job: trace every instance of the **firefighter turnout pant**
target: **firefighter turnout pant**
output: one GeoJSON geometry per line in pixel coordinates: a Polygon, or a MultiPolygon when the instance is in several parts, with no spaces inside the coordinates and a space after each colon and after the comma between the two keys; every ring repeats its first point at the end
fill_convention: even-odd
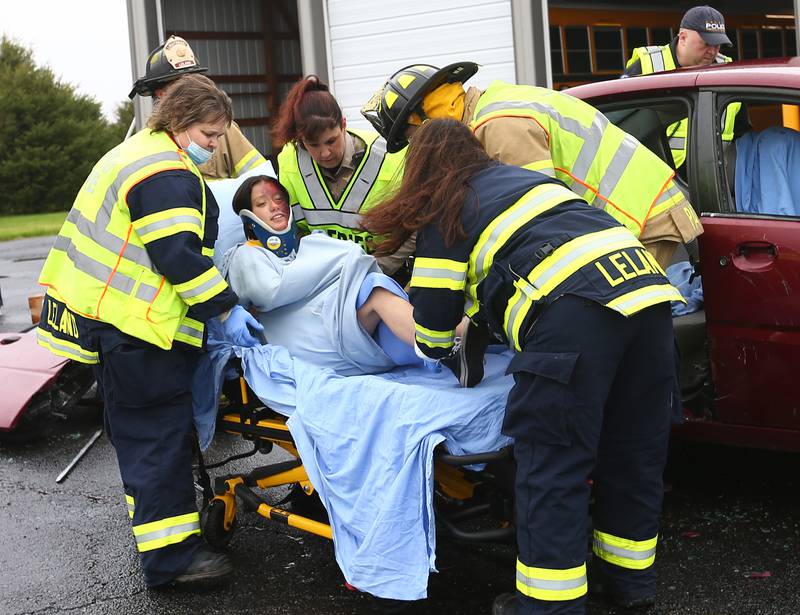
{"type": "Polygon", "coordinates": [[[97,333],[100,361],[96,370],[104,401],[106,431],[116,451],[128,511],[147,586],[152,587],[168,583],[184,572],[201,546],[199,516],[196,505],[192,466],[194,432],[193,427],[192,385],[200,354],[196,350],[176,348],[165,350],[123,334],[111,326],[97,333]]]}
{"type": "Polygon", "coordinates": [[[516,381],[507,402],[504,432],[515,438],[516,478],[516,514],[518,549],[516,584],[522,614],[583,614],[587,591],[587,563],[592,566],[592,578],[602,580],[603,591],[622,599],[651,597],[655,595],[654,561],[663,493],[662,475],[666,460],[675,382],[672,324],[669,303],[660,303],[627,317],[592,301],[567,294],[545,309],[526,336],[522,352],[516,354],[509,367],[516,381]],[[590,477],[594,485],[592,557],[589,552],[590,477]]]}

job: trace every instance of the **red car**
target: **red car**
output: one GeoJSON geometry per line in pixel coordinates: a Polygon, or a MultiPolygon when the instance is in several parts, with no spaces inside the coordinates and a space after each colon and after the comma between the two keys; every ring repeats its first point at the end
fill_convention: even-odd
{"type": "Polygon", "coordinates": [[[670,72],[585,85],[565,91],[599,108],[610,120],[632,134],[674,168],[667,138],[667,126],[688,116],[687,160],[677,177],[701,219],[705,232],[698,238],[699,266],[704,294],[705,310],[673,319],[682,355],[682,383],[686,421],[677,431],[687,438],[753,447],[800,451],[800,382],[800,204],[783,184],[800,186],[800,145],[797,159],[789,156],[800,125],[800,58],[757,61],[670,72]],[[751,129],[727,144],[721,137],[722,118],[727,105],[739,102],[751,129]],[[775,134],[781,139],[780,156],[769,157],[760,149],[762,176],[750,172],[754,145],[775,134]],[[762,210],[753,211],[750,195],[763,195],[762,210]]]}

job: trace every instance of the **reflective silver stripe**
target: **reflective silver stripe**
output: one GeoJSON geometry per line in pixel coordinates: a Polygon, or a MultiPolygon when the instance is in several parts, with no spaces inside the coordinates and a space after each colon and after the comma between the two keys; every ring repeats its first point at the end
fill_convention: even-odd
{"type": "MultiPolygon", "coordinates": [[[[107,213],[105,203],[97,214],[96,222],[89,221],[79,210],[73,208],[67,216],[67,220],[75,225],[81,235],[89,238],[102,247],[117,255],[125,248],[124,257],[148,269],[154,268],[147,251],[129,242],[126,246],[124,240],[106,230],[111,216],[107,213]]],[[[114,203],[110,207],[113,209],[114,203]]]]}
{"type": "Polygon", "coordinates": [[[428,342],[432,344],[447,344],[452,342],[454,338],[454,331],[449,332],[446,335],[436,336],[421,332],[419,329],[416,329],[416,337],[421,340],[428,342]]]}
{"type": "Polygon", "coordinates": [[[444,268],[422,267],[415,266],[413,271],[412,278],[424,278],[447,279],[463,285],[467,276],[467,271],[457,272],[444,268]]]}
{"type": "Polygon", "coordinates": [[[538,194],[524,203],[524,205],[518,208],[514,215],[510,215],[495,227],[490,235],[483,244],[479,252],[474,260],[475,264],[475,271],[476,279],[473,284],[480,284],[485,276],[484,271],[492,263],[483,263],[487,260],[489,251],[496,247],[499,241],[499,237],[510,227],[516,224],[518,218],[526,216],[531,208],[535,207],[546,201],[557,197],[559,193],[563,194],[564,188],[560,187],[561,188],[549,189],[538,194]]]}
{"type": "Polygon", "coordinates": [[[257,162],[262,156],[257,152],[251,156],[251,159],[241,168],[237,172],[237,176],[240,176],[255,166],[257,162]]]}
{"type": "Polygon", "coordinates": [[[581,179],[585,179],[588,176],[589,170],[596,157],[598,151],[601,145],[603,135],[608,122],[604,116],[597,110],[592,120],[590,131],[587,131],[580,126],[581,133],[574,133],[584,140],[579,153],[570,170],[571,174],[581,179]]]}
{"type": "Polygon", "coordinates": [[[153,265],[146,251],[139,247],[126,242],[107,230],[109,224],[118,199],[119,191],[125,182],[133,175],[144,168],[152,164],[165,161],[175,161],[180,162],[181,158],[177,152],[160,152],[137,160],[122,168],[106,191],[101,207],[98,211],[95,220],[91,221],[76,209],[71,210],[67,220],[74,224],[82,235],[90,238],[99,245],[115,254],[120,254],[125,249],[124,254],[125,258],[152,270],[153,265]]]}
{"type": "Polygon", "coordinates": [[[644,293],[636,295],[622,302],[609,302],[608,306],[621,313],[627,314],[631,308],[642,303],[652,303],[656,300],[668,301],[679,300],[679,294],[675,289],[671,288],[655,288],[644,293]]]}
{"type": "MultiPolygon", "coordinates": [[[[355,213],[360,211],[366,199],[378,176],[386,154],[386,142],[382,139],[377,139],[367,148],[366,159],[351,179],[349,183],[349,191],[340,209],[342,212],[355,213]]],[[[333,204],[329,195],[324,188],[316,171],[313,160],[306,150],[297,147],[298,165],[303,182],[316,210],[334,210],[333,204]]],[[[310,217],[306,214],[306,219],[309,224],[326,224],[311,221],[310,217]]],[[[340,222],[328,222],[343,225],[348,226],[340,222]]],[[[303,208],[306,212],[310,210],[303,208]]]]}
{"type": "Polygon", "coordinates": [[[468,315],[472,315],[471,310],[475,309],[477,305],[477,300],[469,295],[465,295],[465,302],[464,313],[468,315]]]}
{"type": "Polygon", "coordinates": [[[311,226],[336,225],[351,229],[359,229],[361,218],[360,214],[331,210],[314,210],[304,209],[305,221],[311,226]]]}
{"type": "Polygon", "coordinates": [[[663,191],[659,197],[656,202],[656,206],[661,204],[679,194],[683,194],[681,190],[673,183],[667,190],[663,191]]]}
{"type": "Polygon", "coordinates": [[[527,576],[519,570],[516,573],[516,580],[526,586],[535,589],[558,591],[576,589],[580,588],[588,582],[585,574],[575,579],[565,580],[548,580],[535,578],[527,576]]]}
{"type": "MultiPolygon", "coordinates": [[[[561,129],[573,134],[584,141],[580,151],[570,170],[571,174],[581,180],[585,181],[592,164],[601,146],[603,136],[609,124],[608,119],[597,110],[589,127],[585,127],[575,119],[564,116],[554,107],[533,101],[502,101],[489,104],[476,115],[475,121],[490,113],[507,109],[526,109],[543,113],[554,119],[561,129]]],[[[624,145],[630,148],[633,140],[629,138],[621,143],[620,150],[624,145]]],[[[634,155],[632,150],[630,156],[634,155]]]]}
{"type": "Polygon", "coordinates": [[[183,334],[187,337],[193,338],[202,341],[203,337],[203,332],[188,326],[183,323],[179,326],[177,333],[183,334]]]}
{"type": "Polygon", "coordinates": [[[74,357],[79,360],[83,359],[86,363],[98,363],[98,356],[96,352],[94,353],[85,350],[79,346],[62,343],[54,336],[46,336],[37,326],[35,333],[38,340],[46,346],[62,352],[67,355],[74,357]]]}
{"type": "Polygon", "coordinates": [[[294,221],[303,220],[305,219],[305,211],[299,203],[292,206],[292,212],[294,221]]]}
{"type": "MultiPolygon", "coordinates": [[[[102,246],[118,254],[121,252],[121,242],[118,247],[103,241],[113,237],[118,243],[120,239],[105,230],[111,220],[113,211],[119,196],[119,192],[125,182],[132,176],[146,167],[159,162],[172,161],[181,162],[181,157],[177,152],[169,151],[149,155],[134,161],[121,169],[112,183],[107,190],[101,208],[98,212],[96,219],[91,226],[99,231],[106,231],[94,238],[90,233],[86,233],[102,246]]],[[[125,257],[152,270],[152,263],[144,250],[129,243],[125,249],[125,257]],[[131,254],[127,253],[130,248],[131,254]]]]}
{"type": "Polygon", "coordinates": [[[611,161],[607,166],[602,176],[598,190],[600,194],[609,197],[614,191],[622,176],[635,153],[638,145],[637,141],[631,136],[626,133],[619,147],[614,154],[611,161]]]}
{"type": "Polygon", "coordinates": [[[320,209],[329,210],[333,209],[332,204],[326,191],[322,185],[315,169],[313,160],[306,150],[298,146],[296,149],[299,168],[302,180],[311,199],[313,205],[315,209],[320,209]]]}
{"type": "MultiPolygon", "coordinates": [[[[76,268],[104,285],[108,285],[125,294],[130,295],[136,283],[134,279],[118,271],[111,277],[112,269],[79,251],[69,238],[59,235],[56,240],[52,249],[64,251],[76,268]]],[[[137,290],[136,297],[148,303],[154,299],[158,291],[155,287],[142,283],[137,290]]]]}
{"type": "Polygon", "coordinates": [[[566,254],[546,268],[533,280],[529,280],[535,288],[539,289],[545,287],[551,279],[557,276],[565,269],[572,268],[578,261],[585,260],[586,255],[605,246],[618,244],[622,242],[629,243],[629,247],[635,247],[640,245],[626,228],[621,227],[615,232],[606,234],[602,230],[603,235],[595,238],[582,245],[574,247],[566,254]]]}
{"type": "Polygon", "coordinates": [[[654,72],[661,72],[665,70],[665,65],[663,57],[663,51],[659,46],[653,50],[648,47],[648,52],[650,56],[654,72]]]}
{"type": "Polygon", "coordinates": [[[525,292],[524,288],[528,287],[530,292],[536,290],[525,280],[518,280],[516,286],[523,292],[514,303],[509,311],[509,315],[505,332],[510,348],[514,349],[517,346],[521,346],[520,340],[517,340],[513,333],[520,312],[524,307],[526,312],[523,317],[527,317],[527,312],[531,307],[534,297],[525,292]]]}
{"type": "Polygon", "coordinates": [[[135,536],[137,545],[159,539],[162,539],[170,536],[182,534],[188,532],[201,530],[199,520],[191,522],[157,530],[135,536]]]}
{"type": "Polygon", "coordinates": [[[683,137],[670,137],[669,140],[669,146],[671,150],[681,150],[685,149],[685,145],[686,139],[683,137]]]}
{"type": "Polygon", "coordinates": [[[633,560],[645,560],[654,557],[656,551],[656,547],[642,551],[636,551],[622,548],[622,547],[613,546],[595,536],[594,541],[595,546],[600,550],[622,558],[633,560]]]}
{"type": "MultiPolygon", "coordinates": [[[[189,300],[204,293],[224,280],[218,271],[215,271],[210,279],[204,282],[198,286],[188,290],[178,291],[178,294],[183,298],[186,303],[189,303],[189,300]]],[[[183,283],[181,287],[187,283],[183,283]]]]}
{"type": "Polygon", "coordinates": [[[356,213],[360,211],[369,192],[377,179],[378,175],[386,154],[386,142],[381,138],[377,138],[368,149],[367,157],[358,173],[350,179],[354,184],[342,205],[341,210],[347,212],[356,213]]]}
{"type": "Polygon", "coordinates": [[[176,225],[183,224],[190,224],[197,227],[198,231],[202,231],[202,226],[201,222],[197,217],[189,215],[180,215],[174,217],[154,222],[140,227],[136,229],[137,234],[141,237],[150,233],[176,225]]]}
{"type": "MultiPolygon", "coordinates": [[[[482,109],[476,116],[476,120],[490,113],[507,109],[527,109],[543,113],[555,119],[561,128],[583,139],[587,139],[593,135],[576,120],[562,115],[554,107],[533,101],[501,101],[499,102],[491,103],[482,109]]],[[[607,126],[608,122],[604,116],[601,116],[607,126]]],[[[599,145],[599,139],[595,140],[599,145]]]]}

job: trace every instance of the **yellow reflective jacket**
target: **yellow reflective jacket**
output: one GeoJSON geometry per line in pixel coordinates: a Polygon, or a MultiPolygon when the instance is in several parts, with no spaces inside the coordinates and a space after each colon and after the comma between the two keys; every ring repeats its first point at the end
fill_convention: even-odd
{"type": "MultiPolygon", "coordinates": [[[[167,350],[177,340],[199,348],[203,344],[204,324],[187,316],[188,307],[213,297],[229,288],[214,266],[197,278],[175,286],[156,270],[141,239],[148,241],[179,231],[193,231],[203,242],[206,218],[205,191],[201,174],[195,165],[166,133],[154,132],[146,128],[108,152],[95,166],[80,190],[40,274],[39,283],[49,288],[47,293],[81,316],[110,324],[127,334],[167,350]],[[181,207],[132,222],[126,199],[129,191],[140,182],[155,174],[172,170],[190,171],[201,183],[202,210],[181,207]]],[[[59,354],[79,359],[48,344],[47,331],[41,331],[39,342],[59,354]]]]}
{"type": "Polygon", "coordinates": [[[278,156],[280,180],[289,193],[294,216],[300,229],[309,231],[319,229],[334,237],[358,242],[366,247],[368,240],[373,239],[370,234],[360,229],[360,212],[366,211],[387,196],[387,192],[396,176],[399,181],[406,150],[391,154],[386,153],[386,143],[377,133],[347,128],[348,132],[365,141],[366,147],[362,158],[338,201],[334,201],[322,177],[319,167],[306,150],[288,142],[278,156]]]}
{"type": "Polygon", "coordinates": [[[470,125],[473,131],[495,118],[510,117],[525,117],[535,120],[546,133],[553,167],[536,169],[561,180],[575,193],[594,206],[603,209],[638,237],[648,219],[671,208],[682,195],[671,180],[675,172],[641,143],[614,125],[599,111],[585,102],[561,92],[533,86],[517,85],[496,81],[491,83],[477,102],[470,125]]]}

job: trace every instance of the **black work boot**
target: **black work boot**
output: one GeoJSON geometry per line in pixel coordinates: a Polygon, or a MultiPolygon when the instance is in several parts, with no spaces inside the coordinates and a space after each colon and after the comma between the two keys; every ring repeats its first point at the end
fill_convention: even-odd
{"type": "Polygon", "coordinates": [[[588,566],[588,592],[590,597],[594,598],[598,598],[619,608],[622,612],[629,613],[645,613],[655,605],[656,599],[654,592],[635,596],[627,595],[612,590],[609,583],[597,572],[593,566],[588,566]]]}
{"type": "Polygon", "coordinates": [[[469,325],[464,332],[461,338],[457,338],[454,354],[442,359],[442,363],[450,369],[458,379],[462,387],[467,388],[474,387],[482,380],[484,373],[484,355],[490,339],[488,328],[484,323],[477,323],[470,321],[469,325]]]}
{"type": "Polygon", "coordinates": [[[186,570],[172,581],[173,585],[185,584],[219,580],[233,572],[233,567],[229,559],[226,555],[212,552],[205,549],[200,549],[196,554],[186,570]]]}
{"type": "Polygon", "coordinates": [[[521,612],[518,607],[518,598],[516,593],[503,593],[495,598],[492,607],[492,615],[517,615],[521,612]]]}

